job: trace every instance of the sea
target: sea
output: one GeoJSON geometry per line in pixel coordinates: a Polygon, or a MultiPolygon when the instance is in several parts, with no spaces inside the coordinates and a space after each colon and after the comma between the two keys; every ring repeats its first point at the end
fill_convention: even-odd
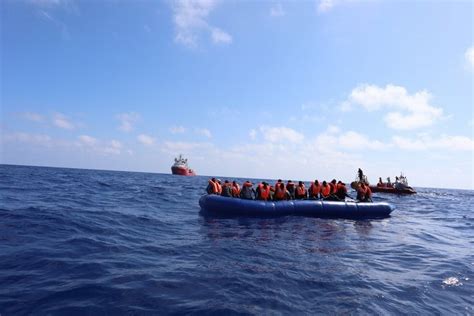
{"type": "Polygon", "coordinates": [[[215,217],[201,212],[198,201],[205,191],[208,176],[185,177],[166,174],[0,165],[0,315],[180,315],[184,314],[225,315],[474,315],[474,191],[427,188],[416,188],[417,194],[409,196],[374,193],[374,200],[388,202],[396,207],[390,218],[369,220],[334,219],[292,216],[271,218],[215,217]]]}

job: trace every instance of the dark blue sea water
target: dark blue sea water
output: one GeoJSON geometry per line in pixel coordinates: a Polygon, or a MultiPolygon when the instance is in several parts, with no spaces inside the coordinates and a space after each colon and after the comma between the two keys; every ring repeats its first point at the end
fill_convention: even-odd
{"type": "Polygon", "coordinates": [[[324,219],[301,217],[263,218],[214,218],[201,215],[198,202],[207,182],[207,177],[185,177],[160,174],[12,166],[0,165],[0,315],[85,314],[93,315],[146,314],[373,314],[474,315],[474,191],[417,188],[418,194],[411,196],[375,195],[376,200],[389,202],[397,207],[390,218],[373,220],[324,219]]]}

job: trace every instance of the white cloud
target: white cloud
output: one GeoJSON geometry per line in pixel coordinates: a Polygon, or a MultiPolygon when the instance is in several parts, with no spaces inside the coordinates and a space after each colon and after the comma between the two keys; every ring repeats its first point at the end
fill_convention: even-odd
{"type": "Polygon", "coordinates": [[[304,135],[290,128],[286,127],[273,127],[261,126],[259,130],[265,140],[273,143],[284,142],[297,143],[301,143],[304,139],[304,135]]]}
{"type": "Polygon", "coordinates": [[[418,138],[414,139],[404,137],[396,136],[393,137],[393,141],[395,145],[402,149],[407,150],[439,150],[462,151],[474,151],[474,140],[464,136],[454,136],[442,135],[438,137],[434,138],[428,135],[419,135],[418,138]]]}
{"type": "Polygon", "coordinates": [[[213,0],[178,0],[173,4],[175,31],[176,29],[175,41],[186,46],[191,47],[197,46],[199,35],[203,32],[210,32],[212,40],[216,43],[228,43],[232,42],[232,37],[224,31],[210,25],[207,20],[210,13],[215,7],[217,2],[213,0]]]}
{"type": "Polygon", "coordinates": [[[129,132],[133,130],[134,126],[135,123],[139,120],[140,116],[138,113],[130,112],[128,113],[123,113],[116,115],[116,117],[120,122],[120,124],[119,129],[125,132],[129,132]]]}
{"type": "Polygon", "coordinates": [[[90,146],[94,146],[98,144],[98,140],[96,138],[86,135],[80,135],[78,138],[81,145],[90,146]]]}
{"type": "Polygon", "coordinates": [[[283,9],[280,3],[276,3],[270,10],[270,16],[274,17],[278,17],[285,16],[286,12],[283,9]]]}
{"type": "Polygon", "coordinates": [[[471,46],[471,47],[467,49],[465,53],[465,57],[467,61],[471,67],[474,67],[474,46],[471,46]]]}
{"type": "Polygon", "coordinates": [[[232,36],[227,33],[224,31],[218,28],[212,28],[212,32],[211,33],[213,42],[216,43],[220,43],[227,44],[232,43],[232,36]]]}
{"type": "Polygon", "coordinates": [[[329,125],[327,130],[317,135],[315,142],[319,147],[334,150],[338,149],[343,150],[384,150],[392,146],[391,144],[387,144],[377,140],[371,140],[366,136],[357,132],[353,131],[349,131],[345,132],[338,127],[333,125],[329,125]]]}
{"type": "Polygon", "coordinates": [[[190,142],[174,142],[166,141],[168,142],[164,142],[164,145],[163,150],[169,153],[175,154],[177,152],[193,152],[191,151],[202,152],[200,151],[208,152],[209,150],[214,148],[214,145],[210,143],[190,142]]]}
{"type": "Polygon", "coordinates": [[[424,90],[411,95],[407,91],[404,87],[392,85],[390,84],[383,88],[373,85],[364,84],[353,89],[347,101],[343,103],[346,111],[350,105],[360,105],[368,111],[374,111],[383,109],[388,110],[396,110],[386,114],[384,120],[389,127],[394,129],[405,130],[414,129],[431,125],[443,116],[443,111],[441,108],[432,106],[430,103],[432,97],[430,93],[424,90]]]}
{"type": "Polygon", "coordinates": [[[19,132],[20,133],[7,134],[3,135],[2,139],[7,142],[14,142],[12,143],[18,142],[27,143],[32,145],[36,145],[49,146],[53,145],[53,142],[51,137],[47,135],[41,134],[34,134],[19,132]]]}
{"type": "Polygon", "coordinates": [[[169,129],[172,134],[181,134],[186,132],[186,128],[182,126],[174,126],[169,129]]]}
{"type": "Polygon", "coordinates": [[[58,113],[53,116],[53,124],[57,127],[64,129],[66,129],[71,130],[75,128],[75,125],[64,115],[60,113],[58,113]]]}
{"type": "Polygon", "coordinates": [[[41,115],[37,113],[31,112],[25,112],[20,114],[24,119],[35,122],[42,122],[44,121],[44,117],[41,115]]]}
{"type": "Polygon", "coordinates": [[[205,128],[197,128],[196,127],[195,132],[201,135],[205,136],[209,138],[213,137],[212,136],[211,132],[209,130],[205,128]]]}
{"type": "Polygon", "coordinates": [[[249,132],[249,136],[251,140],[255,140],[257,135],[257,131],[255,129],[251,129],[249,132]]]}
{"type": "Polygon", "coordinates": [[[317,9],[318,13],[324,13],[329,11],[339,2],[336,0],[321,0],[317,1],[317,9]]]}
{"type": "Polygon", "coordinates": [[[144,145],[149,146],[153,145],[155,143],[155,139],[152,137],[148,135],[144,134],[140,134],[139,136],[138,134],[137,140],[144,145]]]}

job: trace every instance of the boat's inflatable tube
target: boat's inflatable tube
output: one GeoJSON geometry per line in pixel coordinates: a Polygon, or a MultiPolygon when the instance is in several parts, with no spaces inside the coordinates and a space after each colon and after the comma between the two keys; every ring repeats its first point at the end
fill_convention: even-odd
{"type": "Polygon", "coordinates": [[[255,216],[277,216],[296,215],[320,217],[359,218],[379,218],[388,217],[395,207],[385,202],[369,203],[343,202],[311,200],[271,201],[265,201],[249,200],[212,195],[205,195],[200,198],[199,203],[202,210],[209,213],[224,216],[230,215],[255,216]]]}

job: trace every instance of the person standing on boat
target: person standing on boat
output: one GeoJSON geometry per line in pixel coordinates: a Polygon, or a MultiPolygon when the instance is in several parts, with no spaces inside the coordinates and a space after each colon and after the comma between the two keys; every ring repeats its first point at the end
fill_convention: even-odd
{"type": "Polygon", "coordinates": [[[255,198],[256,193],[252,183],[251,182],[247,180],[243,185],[241,190],[240,193],[240,198],[250,200],[254,200],[255,198]]]}

